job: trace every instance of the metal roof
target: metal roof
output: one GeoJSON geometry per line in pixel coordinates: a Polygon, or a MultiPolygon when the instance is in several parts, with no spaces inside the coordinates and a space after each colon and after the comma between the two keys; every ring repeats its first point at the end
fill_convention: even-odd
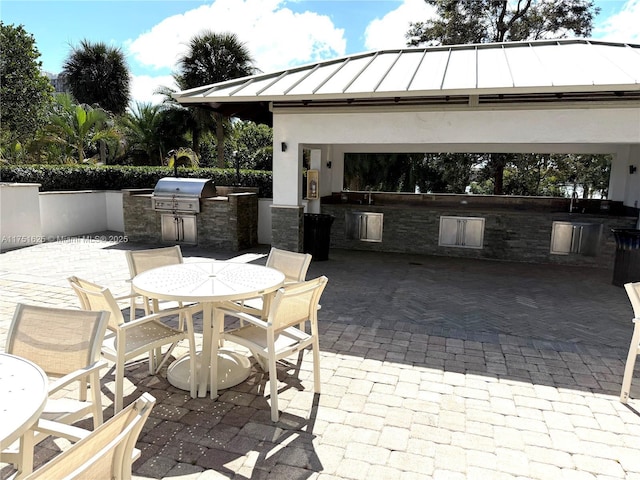
{"type": "Polygon", "coordinates": [[[587,96],[591,99],[640,95],[640,45],[580,39],[553,40],[411,48],[368,52],[302,66],[282,71],[245,77],[176,93],[174,97],[182,104],[207,104],[213,108],[243,117],[242,113],[270,103],[287,104],[370,104],[382,101],[429,103],[445,98],[449,102],[468,103],[470,97],[486,101],[517,101],[531,101],[537,95],[546,95],[550,98],[580,99],[587,96]]]}

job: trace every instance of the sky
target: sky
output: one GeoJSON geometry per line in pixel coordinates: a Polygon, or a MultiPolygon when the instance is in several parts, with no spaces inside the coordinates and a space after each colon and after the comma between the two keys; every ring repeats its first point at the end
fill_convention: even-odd
{"type": "MultiPolygon", "coordinates": [[[[434,13],[424,0],[3,0],[0,4],[0,20],[6,24],[21,25],[34,37],[44,72],[59,73],[66,58],[81,41],[102,42],[122,50],[126,57],[132,76],[132,96],[134,101],[159,103],[163,98],[152,93],[160,86],[175,87],[171,75],[190,38],[204,30],[235,33],[247,46],[260,70],[266,73],[278,71],[291,67],[366,51],[405,47],[409,22],[427,20],[434,13]]],[[[601,11],[595,20],[591,38],[619,42],[640,43],[640,0],[594,0],[601,11]]]]}

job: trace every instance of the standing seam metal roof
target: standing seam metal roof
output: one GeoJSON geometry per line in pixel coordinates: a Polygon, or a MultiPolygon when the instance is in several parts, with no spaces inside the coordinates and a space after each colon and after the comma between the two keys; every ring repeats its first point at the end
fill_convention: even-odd
{"type": "Polygon", "coordinates": [[[246,77],[175,93],[175,98],[183,104],[241,102],[298,101],[422,97],[449,95],[514,94],[568,92],[640,91],[640,45],[580,39],[563,39],[529,42],[511,42],[386,50],[357,54],[277,72],[246,77]]]}

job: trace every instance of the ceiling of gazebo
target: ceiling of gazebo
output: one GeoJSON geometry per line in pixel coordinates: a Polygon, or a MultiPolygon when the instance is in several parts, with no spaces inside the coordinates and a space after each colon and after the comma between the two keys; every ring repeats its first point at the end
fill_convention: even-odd
{"type": "Polygon", "coordinates": [[[321,106],[464,105],[601,101],[640,100],[640,45],[580,39],[563,39],[528,42],[512,42],[387,50],[357,54],[276,72],[245,77],[176,93],[174,97],[183,105],[205,105],[230,116],[270,123],[270,107],[321,106]]]}

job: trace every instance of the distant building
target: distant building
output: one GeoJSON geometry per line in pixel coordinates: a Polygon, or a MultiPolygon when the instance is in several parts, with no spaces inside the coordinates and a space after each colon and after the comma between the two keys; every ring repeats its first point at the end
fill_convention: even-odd
{"type": "Polygon", "coordinates": [[[48,72],[43,72],[47,77],[55,89],[55,93],[69,93],[70,89],[68,83],[66,82],[66,78],[64,74],[56,74],[48,72]]]}

